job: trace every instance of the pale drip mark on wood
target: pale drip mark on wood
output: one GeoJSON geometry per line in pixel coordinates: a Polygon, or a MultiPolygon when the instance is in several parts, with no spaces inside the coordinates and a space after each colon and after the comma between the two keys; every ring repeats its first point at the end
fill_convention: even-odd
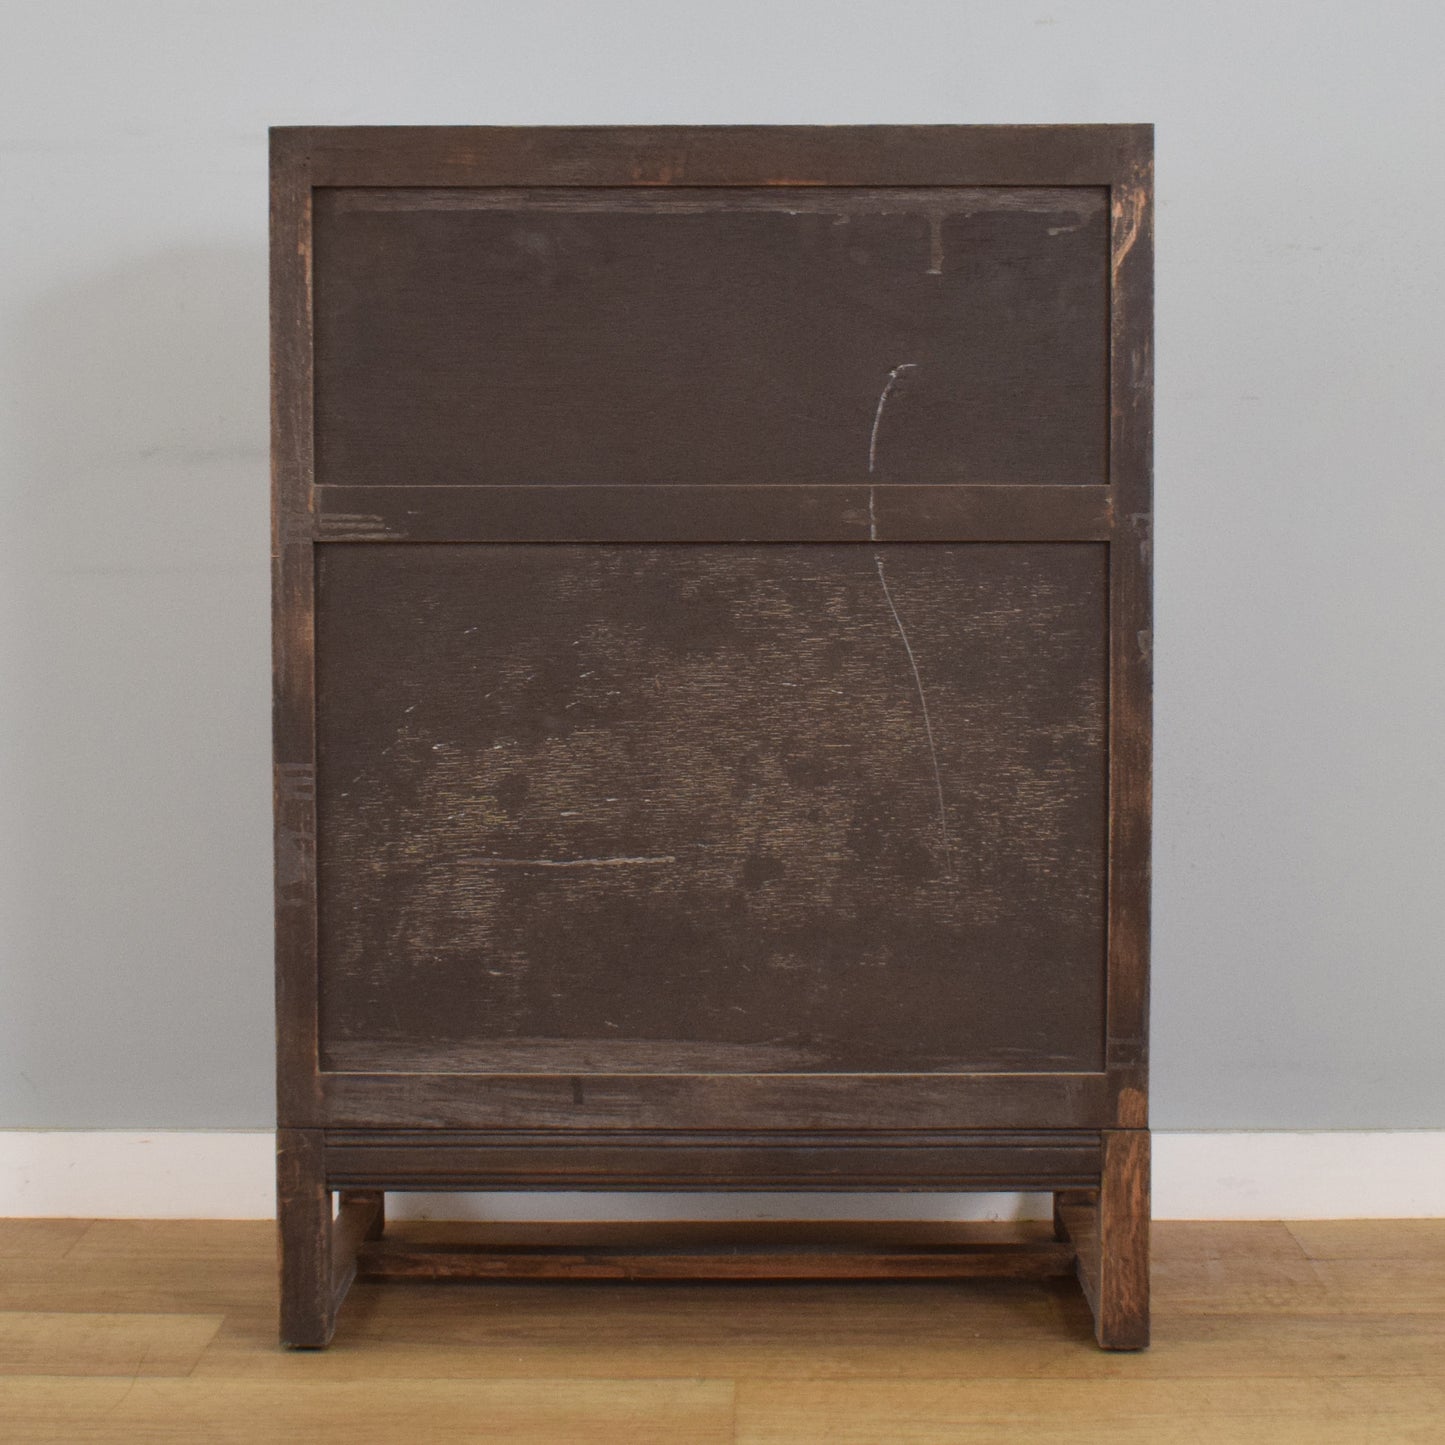
{"type": "Polygon", "coordinates": [[[937,211],[931,211],[928,216],[930,229],[930,263],[925,274],[942,276],[943,272],[944,251],[943,232],[943,215],[937,211]]]}
{"type": "MultiPolygon", "coordinates": [[[[888,586],[882,555],[875,550],[874,561],[882,592],[905,650],[919,700],[936,788],[939,826],[947,876],[952,879],[954,874],[941,773],[930,715],[920,671],[907,633],[888,586]]],[[[884,407],[902,371],[916,368],[917,363],[904,363],[892,369],[879,396],[870,440],[869,461],[870,475],[875,470],[877,441],[884,407]]],[[[878,542],[875,506],[875,487],[869,486],[869,541],[878,542]]]]}

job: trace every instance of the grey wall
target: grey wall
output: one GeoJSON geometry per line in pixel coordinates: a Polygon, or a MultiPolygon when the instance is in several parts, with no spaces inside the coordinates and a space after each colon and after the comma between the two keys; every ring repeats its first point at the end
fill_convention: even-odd
{"type": "Polygon", "coordinates": [[[1445,9],[1433,3],[959,3],[397,3],[13,3],[0,10],[0,454],[4,619],[0,1125],[55,1127],[261,1127],[270,1122],[265,126],[271,123],[977,122],[1154,120],[1159,131],[1156,1121],[1161,1128],[1445,1126],[1445,978],[1438,920],[1445,877],[1445,649],[1440,645],[1445,437],[1441,55],[1445,9]]]}

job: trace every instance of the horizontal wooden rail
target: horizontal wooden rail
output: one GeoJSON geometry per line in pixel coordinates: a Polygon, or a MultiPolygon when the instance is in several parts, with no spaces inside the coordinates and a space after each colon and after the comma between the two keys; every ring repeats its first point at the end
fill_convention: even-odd
{"type": "Polygon", "coordinates": [[[1043,186],[1116,184],[1128,178],[1140,155],[1148,155],[1153,131],[1147,125],[1064,126],[867,125],[821,126],[345,127],[276,128],[271,133],[276,151],[300,158],[310,184],[318,186],[476,186],[523,185],[633,186],[708,185],[982,185],[1043,186]]]}
{"type": "Polygon", "coordinates": [[[1113,522],[1110,488],[1100,485],[685,485],[620,485],[600,483],[559,486],[320,486],[314,489],[314,539],[331,542],[752,542],[1071,541],[1108,539],[1113,522]]]}
{"type": "Polygon", "coordinates": [[[870,1136],[840,1132],[572,1131],[513,1130],[487,1133],[435,1129],[391,1131],[326,1131],[325,1170],[329,1187],[347,1189],[570,1189],[574,1188],[755,1189],[895,1188],[1048,1191],[1096,1186],[1102,1164],[1098,1131],[884,1132],[870,1136]]]}
{"type": "Polygon", "coordinates": [[[960,1075],[865,1074],[741,1076],[715,1075],[539,1075],[320,1073],[314,1126],[332,1129],[396,1128],[457,1129],[601,1128],[765,1130],[857,1128],[858,1114],[851,1101],[861,1089],[868,1097],[868,1123],[876,1129],[1098,1129],[1110,1123],[1109,1074],[1095,1073],[960,1075]]]}
{"type": "Polygon", "coordinates": [[[954,1246],[913,1246],[864,1250],[779,1248],[773,1249],[648,1249],[644,1247],[488,1246],[407,1245],[382,1242],[364,1246],[358,1260],[358,1273],[365,1278],[454,1279],[670,1280],[675,1279],[926,1279],[972,1277],[1039,1278],[1070,1274],[1075,1263],[1072,1249],[1067,1243],[1043,1241],[1011,1243],[992,1242],[954,1246]]]}

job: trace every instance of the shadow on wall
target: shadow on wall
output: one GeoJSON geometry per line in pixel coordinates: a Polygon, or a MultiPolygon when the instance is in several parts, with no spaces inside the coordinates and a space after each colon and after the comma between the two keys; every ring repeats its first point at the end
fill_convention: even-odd
{"type": "Polygon", "coordinates": [[[201,248],[163,253],[43,298],[10,336],[19,431],[9,567],[18,654],[7,748],[18,775],[8,824],[20,905],[4,948],[12,961],[11,1026],[17,1033],[3,1076],[0,1123],[24,1127],[265,1127],[272,1117],[269,855],[268,479],[266,260],[263,249],[201,248]]]}

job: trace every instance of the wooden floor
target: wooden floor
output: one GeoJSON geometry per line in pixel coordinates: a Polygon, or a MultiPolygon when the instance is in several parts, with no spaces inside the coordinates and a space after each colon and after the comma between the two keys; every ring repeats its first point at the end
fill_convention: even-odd
{"type": "Polygon", "coordinates": [[[10,1445],[39,1441],[264,1442],[500,1442],[893,1445],[951,1442],[1190,1445],[1445,1441],[1445,1221],[1155,1225],[1155,1347],[1144,1355],[1105,1355],[1093,1346],[1086,1306],[1069,1283],[996,1281],[800,1284],[358,1284],[347,1302],[334,1346],[325,1353],[284,1353],[276,1347],[273,1229],[254,1223],[98,1221],[0,1221],[0,1439],[10,1445]]]}

